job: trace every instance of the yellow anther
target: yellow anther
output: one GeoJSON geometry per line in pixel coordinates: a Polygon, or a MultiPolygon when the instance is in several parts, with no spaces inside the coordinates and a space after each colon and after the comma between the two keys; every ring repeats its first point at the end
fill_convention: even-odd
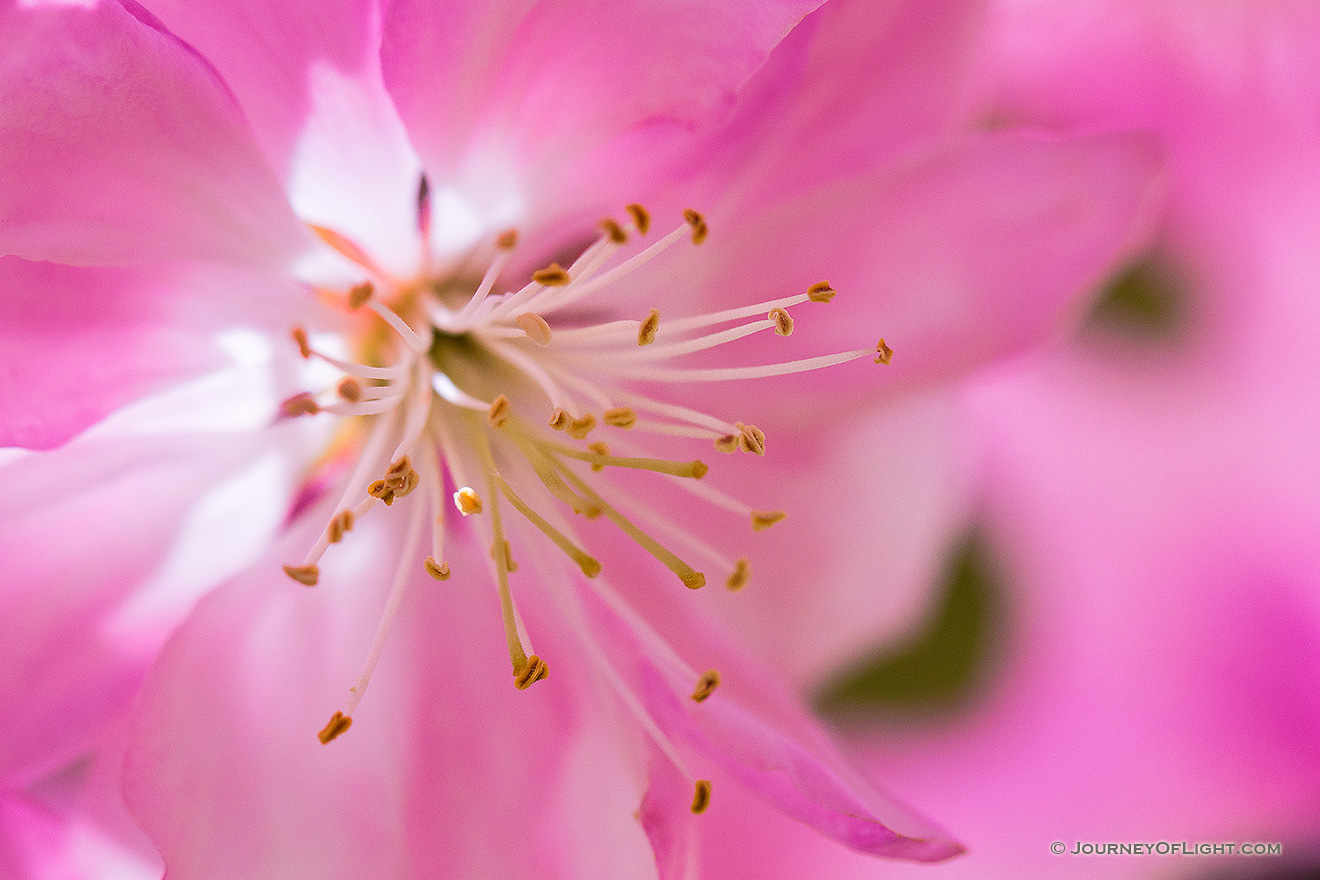
{"type": "Polygon", "coordinates": [[[752,527],[754,531],[761,531],[767,529],[786,518],[787,514],[782,511],[766,511],[752,510],[751,515],[752,527]]]}
{"type": "Polygon", "coordinates": [[[580,418],[576,418],[571,420],[567,428],[569,435],[575,439],[579,440],[584,439],[596,427],[596,421],[594,415],[588,413],[580,418]]]}
{"type": "Polygon", "coordinates": [[[507,398],[502,393],[495,398],[489,406],[488,415],[488,423],[494,428],[502,428],[507,421],[511,412],[511,406],[507,398]]]}
{"type": "Polygon", "coordinates": [[[434,579],[438,581],[446,581],[451,575],[450,567],[447,562],[439,563],[432,556],[428,556],[424,562],[424,568],[429,575],[434,579]]]}
{"type": "Polygon", "coordinates": [[[692,209],[685,209],[683,212],[684,219],[692,229],[692,241],[694,245],[700,245],[705,241],[708,235],[708,229],[704,216],[692,209]]]}
{"type": "MultiPolygon", "coordinates": [[[[507,539],[502,541],[502,546],[503,559],[505,566],[505,570],[509,572],[517,572],[518,566],[511,554],[511,547],[510,543],[507,539]]],[[[498,544],[493,544],[490,549],[490,553],[492,560],[499,561],[499,555],[497,555],[497,547],[502,547],[498,544]]]]}
{"type": "Polygon", "coordinates": [[[547,424],[555,430],[560,431],[567,429],[572,422],[572,418],[566,411],[561,408],[556,408],[554,411],[547,424]]]}
{"type": "Polygon", "coordinates": [[[353,403],[360,401],[363,393],[363,387],[359,380],[352,377],[344,377],[337,385],[336,389],[338,396],[346,402],[353,403]]]}
{"type": "Polygon", "coordinates": [[[693,572],[684,574],[679,577],[689,589],[697,590],[706,585],[706,578],[702,572],[693,572]]]}
{"type": "MultiPolygon", "coordinates": [[[[588,445],[588,450],[601,456],[608,456],[610,451],[606,443],[598,441],[588,445]]],[[[591,463],[592,470],[598,472],[603,470],[605,466],[603,463],[591,463]]]]}
{"type": "Polygon", "coordinates": [[[729,576],[726,583],[727,588],[732,591],[736,591],[741,589],[746,586],[750,579],[750,562],[747,557],[743,557],[737,560],[734,570],[729,576]]]}
{"type": "Polygon", "coordinates": [[[767,315],[767,319],[773,322],[775,333],[782,337],[787,337],[793,332],[794,324],[793,319],[784,308],[774,308],[767,315]]]}
{"type": "Polygon", "coordinates": [[[653,308],[648,311],[647,316],[643,319],[639,328],[637,338],[639,347],[651,344],[655,340],[658,330],[660,322],[660,314],[657,309],[653,308]]]}
{"type": "Polygon", "coordinates": [[[483,505],[480,497],[471,487],[463,487],[454,493],[453,497],[456,507],[463,516],[482,513],[483,505]]]}
{"type": "Polygon", "coordinates": [[[695,459],[690,465],[691,469],[691,474],[694,479],[700,480],[708,473],[709,468],[705,463],[695,459]]]}
{"type": "Polygon", "coordinates": [[[882,364],[887,365],[891,362],[893,354],[893,350],[888,346],[882,337],[877,344],[876,349],[877,355],[874,362],[877,364],[882,364]]]}
{"type": "Polygon", "coordinates": [[[327,528],[327,536],[330,543],[337,543],[343,538],[344,534],[352,529],[354,522],[354,513],[350,510],[344,510],[333,518],[330,522],[327,528]]]}
{"type": "Polygon", "coordinates": [[[616,220],[606,217],[599,222],[600,228],[607,234],[611,241],[617,244],[624,244],[627,240],[627,235],[622,226],[616,220]]]}
{"type": "Polygon", "coordinates": [[[701,702],[707,699],[714,691],[720,682],[720,675],[718,671],[714,669],[710,669],[701,675],[691,696],[694,701],[701,702]]]}
{"type": "Polygon", "coordinates": [[[367,494],[380,500],[388,506],[391,506],[395,498],[395,491],[389,485],[387,480],[377,480],[370,484],[367,490],[367,494]]]}
{"type": "Polygon", "coordinates": [[[294,327],[291,332],[291,338],[298,347],[301,356],[305,359],[309,359],[313,353],[311,349],[307,333],[302,327],[294,327]]]}
{"type": "Polygon", "coordinates": [[[827,303],[831,301],[836,294],[829,281],[821,281],[811,286],[808,290],[808,295],[811,302],[822,303],[827,303]]]}
{"type": "Polygon", "coordinates": [[[633,427],[637,420],[635,411],[627,407],[618,407],[604,411],[602,418],[605,423],[612,426],[627,429],[633,427]]]}
{"type": "Polygon", "coordinates": [[[525,312],[515,317],[515,322],[526,334],[530,338],[543,348],[551,343],[552,333],[549,324],[542,316],[533,312],[525,312]]]}
{"type": "Polygon", "coordinates": [[[352,718],[337,710],[328,723],[318,734],[318,738],[322,744],[327,744],[349,729],[352,723],[352,718]]]}
{"type": "Polygon", "coordinates": [[[545,661],[536,654],[532,654],[520,670],[515,670],[515,687],[520,690],[525,690],[534,683],[547,677],[548,673],[548,667],[545,661]]]}
{"type": "Polygon", "coordinates": [[[348,297],[348,304],[351,309],[357,309],[369,301],[374,293],[374,288],[370,281],[366,281],[356,285],[349,290],[348,297]]]}
{"type": "Polygon", "coordinates": [[[532,278],[536,283],[550,287],[567,285],[570,279],[568,272],[557,263],[552,262],[548,267],[536,270],[532,274],[532,278]]]}
{"type": "Polygon", "coordinates": [[[710,803],[711,791],[711,783],[707,780],[697,780],[695,784],[694,798],[691,807],[692,814],[701,814],[706,810],[710,803]]]}
{"type": "Polygon", "coordinates": [[[511,250],[517,246],[519,235],[516,229],[508,229],[498,235],[496,239],[496,247],[502,250],[511,250]]]}
{"type": "Polygon", "coordinates": [[[305,415],[313,415],[321,412],[320,407],[310,393],[302,392],[287,399],[280,404],[279,411],[282,416],[289,417],[295,417],[305,415]]]}
{"type": "Polygon", "coordinates": [[[739,450],[739,439],[737,435],[730,434],[719,437],[714,441],[714,445],[717,451],[724,453],[733,453],[739,450]]]}
{"type": "Polygon", "coordinates": [[[283,568],[286,574],[294,580],[309,587],[314,586],[318,583],[319,575],[319,569],[316,565],[296,566],[285,565],[283,568]]]}
{"type": "Polygon", "coordinates": [[[648,211],[641,204],[633,203],[626,206],[626,210],[630,215],[640,235],[645,236],[649,231],[651,219],[648,211]]]}
{"type": "Polygon", "coordinates": [[[745,425],[741,423],[734,423],[740,432],[738,439],[740,448],[746,452],[751,452],[763,457],[765,451],[765,433],[753,425],[745,425]]]}

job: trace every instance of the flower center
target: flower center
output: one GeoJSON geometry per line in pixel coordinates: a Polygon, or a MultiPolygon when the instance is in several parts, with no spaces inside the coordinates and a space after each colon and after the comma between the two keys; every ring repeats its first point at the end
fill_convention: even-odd
{"type": "MultiPolygon", "coordinates": [[[[608,217],[600,223],[601,235],[566,268],[552,262],[515,291],[495,292],[518,241],[509,231],[493,241],[487,270],[469,294],[455,279],[426,277],[403,283],[379,269],[361,248],[333,230],[312,227],[322,240],[362,269],[370,280],[328,295],[350,311],[370,310],[378,322],[362,344],[362,363],[339,359],[315,346],[301,327],[292,332],[303,358],[319,358],[344,374],[333,388],[289,397],[280,408],[284,418],[325,413],[360,421],[364,439],[326,529],[300,564],[284,566],[289,577],[310,587],[319,583],[321,558],[373,509],[403,500],[411,507],[400,562],[373,645],[344,706],[318,735],[325,744],[347,730],[382,651],[415,565],[439,581],[454,575],[444,553],[448,516],[473,517],[489,546],[515,686],[522,690],[548,675],[547,663],[532,651],[508,577],[518,568],[506,518],[513,511],[591,579],[603,566],[572,533],[571,517],[604,518],[693,589],[706,585],[706,575],[688,560],[699,559],[726,572],[726,587],[737,591],[750,581],[749,559],[732,559],[606,479],[606,469],[648,471],[677,483],[700,499],[745,517],[754,531],[784,519],[785,512],[762,510],[700,482],[709,467],[686,456],[651,456],[659,436],[667,445],[706,440],[722,453],[765,453],[766,435],[757,427],[679,404],[637,385],[682,388],[696,383],[767,377],[821,368],[868,356],[887,364],[892,353],[887,345],[761,365],[694,367],[681,364],[681,357],[766,331],[787,338],[795,325],[789,310],[804,303],[828,303],[836,292],[823,281],[799,295],[672,320],[653,307],[644,314],[602,321],[584,305],[672,247],[701,245],[710,234],[704,217],[689,209],[678,227],[646,246],[652,219],[644,207],[629,204],[625,223],[608,217]]],[[[700,676],[694,698],[704,699],[719,679],[713,672],[700,676]]],[[[425,181],[419,194],[421,232],[430,221],[425,181]]]]}

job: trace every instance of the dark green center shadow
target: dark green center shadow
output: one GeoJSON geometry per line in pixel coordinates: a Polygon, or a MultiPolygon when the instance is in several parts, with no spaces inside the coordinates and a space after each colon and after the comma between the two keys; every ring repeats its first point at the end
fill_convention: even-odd
{"type": "Polygon", "coordinates": [[[946,565],[937,606],[928,622],[905,642],[880,645],[871,656],[833,678],[815,696],[816,709],[844,724],[878,718],[913,720],[950,714],[968,706],[983,690],[994,671],[1002,645],[1006,613],[1000,587],[1000,579],[982,537],[972,533],[959,542],[946,565]]]}
{"type": "Polygon", "coordinates": [[[1157,254],[1148,254],[1112,277],[1095,299],[1083,325],[1083,334],[1105,333],[1145,342],[1174,341],[1182,335],[1187,321],[1189,304],[1185,286],[1172,266],[1157,254]]]}

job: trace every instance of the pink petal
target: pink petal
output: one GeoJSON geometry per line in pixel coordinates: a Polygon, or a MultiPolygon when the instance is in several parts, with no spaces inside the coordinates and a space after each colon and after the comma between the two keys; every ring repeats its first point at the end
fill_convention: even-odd
{"type": "MultiPolygon", "coordinates": [[[[717,291],[723,308],[732,290],[767,297],[804,293],[811,284],[828,278],[839,293],[832,305],[802,304],[789,341],[767,334],[749,338],[737,358],[738,363],[770,363],[827,352],[872,348],[882,336],[895,351],[891,366],[875,366],[869,358],[830,370],[828,384],[812,374],[776,378],[775,391],[786,402],[865,388],[872,397],[949,377],[988,360],[1014,353],[1059,330],[1079,312],[1084,294],[1146,239],[1158,191],[1159,160],[1150,142],[1138,136],[1105,136],[1060,140],[1024,135],[998,135],[976,139],[888,172],[873,172],[817,188],[761,213],[741,213],[729,206],[710,218],[710,240],[670,264],[680,275],[657,272],[646,282],[652,301],[688,300],[672,312],[717,307],[702,299],[702,292],[717,291]]],[[[712,397],[735,393],[713,388],[712,397]]]]}
{"type": "Polygon", "coordinates": [[[4,349],[0,372],[5,391],[0,397],[0,445],[44,449],[58,446],[121,405],[170,384],[224,363],[214,344],[214,334],[237,322],[280,327],[301,292],[292,283],[244,271],[209,266],[205,271],[175,267],[124,269],[84,268],[0,256],[5,320],[0,328],[4,349]]]}
{"type": "Polygon", "coordinates": [[[225,79],[253,127],[262,150],[285,182],[298,217],[348,235],[384,267],[405,276],[415,270],[420,252],[416,204],[420,165],[381,81],[379,54],[379,13],[373,0],[335,0],[331,2],[244,0],[222,3],[198,3],[185,0],[147,0],[146,4],[176,34],[203,53],[225,79]]]}
{"type": "MultiPolygon", "coordinates": [[[[9,722],[0,741],[0,777],[29,779],[85,749],[109,716],[121,711],[132,697],[154,649],[163,639],[169,623],[134,630],[132,639],[121,638],[112,623],[164,561],[191,508],[215,482],[247,462],[253,447],[230,438],[88,438],[54,452],[21,456],[0,471],[0,616],[13,623],[0,643],[0,699],[7,701],[9,722]]],[[[217,530],[211,540],[226,547],[227,535],[217,530]]]]}
{"type": "Polygon", "coordinates": [[[646,832],[655,860],[660,880],[681,880],[687,875],[688,867],[697,848],[697,820],[690,808],[694,792],[692,786],[668,758],[653,749],[648,772],[648,786],[638,811],[638,818],[646,832]]]}
{"type": "Polygon", "coordinates": [[[641,188],[657,154],[730,112],[737,91],[764,62],[770,50],[818,1],[780,0],[766,3],[690,2],[658,6],[567,0],[441,6],[416,0],[400,0],[387,11],[382,56],[386,82],[434,183],[455,186],[483,217],[495,216],[509,200],[525,202],[542,218],[549,209],[614,210],[641,188]]]}
{"type": "MultiPolygon", "coordinates": [[[[427,876],[642,876],[652,862],[640,827],[631,817],[640,798],[611,725],[575,693],[590,681],[565,664],[525,693],[513,688],[495,599],[487,585],[485,551],[459,540],[446,549],[457,579],[439,586],[412,563],[413,582],[352,728],[327,746],[315,736],[345,699],[367,653],[398,556],[401,504],[365,519],[322,560],[320,585],[310,591],[281,574],[279,565],[301,555],[322,527],[313,514],[276,553],[206,599],[167,647],[142,695],[126,772],[126,796],[137,819],[163,852],[171,878],[347,878],[408,875],[424,865],[427,876]],[[619,868],[612,875],[592,865],[619,868]]],[[[553,633],[545,633],[543,650],[553,651],[553,633]]]]}
{"type": "MultiPolygon", "coordinates": [[[[671,662],[643,644],[630,625],[591,592],[584,592],[600,643],[608,645],[613,666],[641,695],[645,708],[663,733],[691,759],[713,765],[781,811],[834,840],[862,853],[918,861],[936,861],[958,854],[963,849],[942,830],[880,792],[849,766],[822,728],[757,665],[734,650],[728,639],[684,610],[683,603],[648,596],[648,619],[665,619],[665,631],[684,655],[702,657],[701,669],[712,665],[721,672],[721,684],[710,697],[699,703],[689,696],[696,681],[678,681],[671,662]],[[669,608],[667,615],[656,612],[662,605],[669,608]]],[[[668,844],[670,833],[653,820],[651,828],[668,844]]],[[[652,809],[674,800],[661,789],[652,809]]]]}
{"type": "Polygon", "coordinates": [[[287,260],[308,242],[231,96],[209,66],[193,50],[159,28],[137,4],[99,3],[95,7],[7,5],[0,13],[0,30],[6,34],[6,49],[0,67],[0,164],[8,171],[0,182],[0,252],[76,264],[118,264],[162,258],[227,260],[243,263],[269,263],[287,260]]]}

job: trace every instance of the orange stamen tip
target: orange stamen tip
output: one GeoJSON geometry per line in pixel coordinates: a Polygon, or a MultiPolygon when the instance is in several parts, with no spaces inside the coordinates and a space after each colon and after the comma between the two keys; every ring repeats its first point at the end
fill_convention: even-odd
{"type": "Polygon", "coordinates": [[[685,209],[683,213],[684,218],[692,230],[692,241],[694,245],[700,245],[705,241],[708,236],[708,229],[704,216],[692,209],[685,209]]]}
{"type": "Polygon", "coordinates": [[[874,363],[888,365],[892,361],[893,351],[888,345],[882,337],[877,344],[876,349],[877,354],[874,363]]]}
{"type": "Polygon", "coordinates": [[[352,718],[337,710],[328,723],[318,734],[318,738],[322,744],[327,744],[349,729],[352,723],[352,718]]]}
{"type": "Polygon", "coordinates": [[[699,460],[694,460],[691,464],[693,478],[700,480],[708,473],[709,467],[703,462],[699,460]]]}
{"type": "Polygon", "coordinates": [[[284,565],[283,570],[292,579],[308,587],[316,586],[319,579],[319,569],[316,565],[298,566],[284,565]]]}
{"type": "Polygon", "coordinates": [[[626,206],[626,210],[630,215],[640,235],[645,236],[649,231],[651,219],[648,211],[641,204],[633,203],[626,206]]]}
{"type": "Polygon", "coordinates": [[[571,280],[567,271],[557,263],[552,262],[548,267],[536,270],[532,274],[532,280],[539,284],[549,287],[566,285],[571,280]]]}
{"type": "Polygon", "coordinates": [[[701,702],[707,699],[714,691],[720,682],[720,675],[718,671],[714,669],[710,669],[701,675],[698,681],[695,689],[691,696],[694,701],[701,702]]]}
{"type": "Polygon", "coordinates": [[[462,487],[453,494],[455,505],[463,516],[481,513],[484,506],[479,495],[469,487],[462,487]]]}
{"type": "Polygon", "coordinates": [[[727,588],[732,591],[736,591],[741,589],[746,586],[750,579],[750,562],[747,557],[743,557],[736,561],[734,570],[730,575],[726,583],[727,588]]]}
{"type": "Polygon", "coordinates": [[[714,442],[715,449],[720,452],[728,454],[738,451],[740,445],[738,436],[730,434],[719,437],[714,442]]]}
{"type": "Polygon", "coordinates": [[[537,655],[533,654],[526,661],[522,668],[515,671],[515,687],[519,690],[525,690],[534,683],[547,677],[548,673],[548,664],[537,655]]]}
{"type": "Polygon", "coordinates": [[[502,250],[511,250],[518,244],[519,234],[516,229],[508,229],[498,235],[496,239],[496,247],[502,250]]]}
{"type": "Polygon", "coordinates": [[[774,308],[767,315],[767,319],[773,323],[776,334],[782,337],[788,337],[793,331],[794,327],[794,323],[792,318],[786,310],[782,308],[774,308]]]}
{"type": "Polygon", "coordinates": [[[621,225],[612,218],[607,217],[601,220],[598,225],[604,231],[611,241],[617,244],[624,244],[627,240],[627,234],[621,225]]]}
{"type": "Polygon", "coordinates": [[[751,518],[753,530],[758,532],[769,528],[786,518],[787,514],[783,511],[763,511],[753,510],[751,513],[751,518]]]}
{"type": "Polygon", "coordinates": [[[828,303],[833,299],[837,292],[832,287],[828,281],[821,281],[811,286],[808,290],[808,295],[811,302],[824,303],[828,303]]]}
{"type": "Polygon", "coordinates": [[[694,590],[702,588],[706,585],[706,578],[703,573],[694,571],[687,574],[682,575],[681,579],[685,586],[694,590]]]}
{"type": "Polygon", "coordinates": [[[572,421],[572,419],[566,411],[561,408],[556,408],[547,423],[549,426],[558,431],[562,431],[568,428],[572,421]]]}
{"type": "Polygon", "coordinates": [[[660,322],[660,314],[657,309],[653,308],[648,311],[647,316],[643,319],[639,328],[637,338],[639,347],[651,344],[655,340],[658,330],[660,322]]]}
{"type": "Polygon", "coordinates": [[[500,393],[490,405],[488,413],[488,421],[492,428],[501,428],[506,424],[511,412],[511,406],[506,396],[500,393]]]}
{"type": "Polygon", "coordinates": [[[617,407],[605,411],[602,417],[603,421],[608,425],[625,429],[630,429],[635,425],[637,418],[635,411],[627,407],[617,407]]]}
{"type": "Polygon", "coordinates": [[[298,347],[300,355],[305,359],[309,359],[313,353],[311,349],[307,333],[302,327],[294,327],[291,333],[291,338],[298,347]]]}
{"type": "Polygon", "coordinates": [[[580,440],[585,439],[588,434],[596,427],[596,420],[593,414],[588,413],[580,418],[572,419],[567,427],[567,431],[572,438],[580,440]]]}
{"type": "Polygon", "coordinates": [[[691,807],[692,814],[700,814],[704,812],[709,805],[711,796],[711,783],[707,780],[697,780],[695,784],[694,798],[691,807]]]}
{"type": "Polygon", "coordinates": [[[760,456],[765,455],[765,433],[753,425],[745,425],[741,423],[734,423],[740,432],[738,438],[739,446],[743,451],[750,452],[760,456]]]}
{"type": "Polygon", "coordinates": [[[279,412],[282,417],[296,417],[306,415],[315,415],[322,410],[312,395],[306,392],[302,392],[287,399],[280,404],[279,412]]]}
{"type": "Polygon", "coordinates": [[[372,297],[374,293],[374,288],[371,282],[366,281],[356,285],[349,290],[348,297],[348,304],[351,309],[358,309],[369,301],[372,297]]]}
{"type": "Polygon", "coordinates": [[[428,556],[424,562],[424,567],[427,573],[434,579],[438,581],[446,581],[451,575],[450,567],[447,562],[437,563],[433,556],[428,556]]]}

